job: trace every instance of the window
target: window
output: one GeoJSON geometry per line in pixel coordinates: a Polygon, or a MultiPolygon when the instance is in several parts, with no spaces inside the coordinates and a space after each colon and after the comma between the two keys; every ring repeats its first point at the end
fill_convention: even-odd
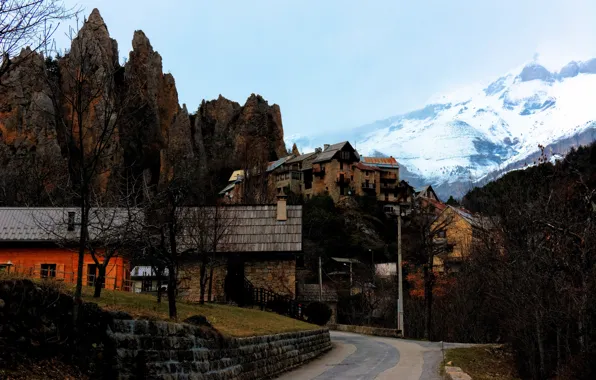
{"type": "Polygon", "coordinates": [[[153,281],[150,279],[143,279],[142,282],[142,292],[148,292],[152,291],[153,285],[153,281]]]}
{"type": "Polygon", "coordinates": [[[350,158],[350,152],[346,151],[341,151],[340,154],[340,158],[343,160],[349,160],[350,158]]]}
{"type": "Polygon", "coordinates": [[[40,272],[41,278],[55,278],[56,276],[56,264],[41,264],[41,270],[40,272]]]}
{"type": "Polygon", "coordinates": [[[340,161],[340,170],[343,170],[344,166],[344,165],[343,161],[340,161]]]}
{"type": "Polygon", "coordinates": [[[292,172],[292,179],[296,180],[300,180],[301,178],[301,173],[299,172],[292,172]]]}
{"type": "Polygon", "coordinates": [[[4,272],[8,272],[10,267],[9,264],[0,264],[0,273],[4,272]]]}
{"type": "Polygon", "coordinates": [[[446,238],[446,231],[444,230],[440,230],[442,231],[438,231],[437,236],[439,238],[446,238]]]}

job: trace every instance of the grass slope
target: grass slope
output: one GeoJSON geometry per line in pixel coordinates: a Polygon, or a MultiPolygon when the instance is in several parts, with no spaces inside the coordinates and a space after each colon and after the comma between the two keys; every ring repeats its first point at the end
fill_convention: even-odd
{"type": "MultiPolygon", "coordinates": [[[[241,308],[227,305],[213,304],[198,305],[177,301],[178,320],[181,321],[193,315],[204,315],[218,331],[225,335],[237,337],[242,337],[317,329],[318,326],[270,312],[261,311],[256,309],[241,308]]],[[[136,318],[144,318],[164,320],[169,320],[167,299],[163,300],[161,304],[157,304],[155,296],[117,291],[103,290],[100,298],[92,298],[93,288],[85,286],[83,297],[86,302],[96,303],[104,309],[125,311],[136,318]]]]}
{"type": "Polygon", "coordinates": [[[477,347],[448,349],[445,354],[445,361],[449,365],[460,367],[465,372],[475,380],[519,380],[512,355],[502,347],[486,346],[479,346],[477,347]]]}

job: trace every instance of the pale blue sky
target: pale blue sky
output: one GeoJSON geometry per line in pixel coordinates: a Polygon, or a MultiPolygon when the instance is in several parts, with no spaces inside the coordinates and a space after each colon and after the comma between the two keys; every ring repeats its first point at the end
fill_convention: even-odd
{"type": "MultiPolygon", "coordinates": [[[[121,59],[128,56],[134,29],[142,29],[150,39],[153,46],[163,57],[164,71],[174,74],[181,103],[186,103],[192,113],[203,99],[214,99],[220,94],[242,104],[251,93],[259,93],[271,103],[280,104],[286,136],[296,134],[311,135],[359,126],[420,107],[435,93],[447,91],[457,86],[495,77],[530,60],[537,51],[545,64],[559,66],[573,59],[596,57],[596,0],[425,0],[421,1],[283,0],[226,1],[222,0],[100,0],[66,1],[84,6],[86,16],[95,7],[99,8],[113,38],[118,40],[121,59]]],[[[61,33],[58,39],[59,46],[67,46],[61,33]]]]}

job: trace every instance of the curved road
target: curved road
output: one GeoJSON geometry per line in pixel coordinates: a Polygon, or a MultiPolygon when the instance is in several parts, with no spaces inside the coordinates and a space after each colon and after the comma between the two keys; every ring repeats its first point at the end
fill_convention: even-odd
{"type": "MultiPolygon", "coordinates": [[[[288,380],[323,380],[336,379],[357,380],[380,379],[419,380],[441,380],[439,373],[439,365],[442,359],[441,343],[435,342],[423,342],[398,339],[375,337],[356,334],[332,331],[331,337],[334,348],[330,352],[298,369],[283,375],[277,379],[288,380]]],[[[445,348],[461,347],[470,346],[464,344],[444,343],[445,348]]]]}

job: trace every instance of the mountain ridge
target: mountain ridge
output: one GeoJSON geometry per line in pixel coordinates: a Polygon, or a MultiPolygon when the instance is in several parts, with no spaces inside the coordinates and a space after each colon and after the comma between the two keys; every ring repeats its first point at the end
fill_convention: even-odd
{"type": "MultiPolygon", "coordinates": [[[[362,155],[381,154],[394,156],[405,169],[402,176],[415,186],[428,183],[436,187],[443,198],[452,195],[460,197],[474,186],[479,185],[507,171],[533,164],[539,152],[538,144],[545,146],[547,155],[564,155],[571,147],[589,143],[594,140],[596,128],[596,111],[592,111],[590,100],[596,98],[596,58],[583,61],[572,61],[556,70],[550,70],[535,60],[518,67],[493,80],[461,88],[454,92],[431,97],[426,105],[418,109],[371,123],[351,130],[339,137],[337,141],[349,138],[362,155]]],[[[318,145],[320,139],[316,137],[302,142],[312,146],[318,145]]]]}

